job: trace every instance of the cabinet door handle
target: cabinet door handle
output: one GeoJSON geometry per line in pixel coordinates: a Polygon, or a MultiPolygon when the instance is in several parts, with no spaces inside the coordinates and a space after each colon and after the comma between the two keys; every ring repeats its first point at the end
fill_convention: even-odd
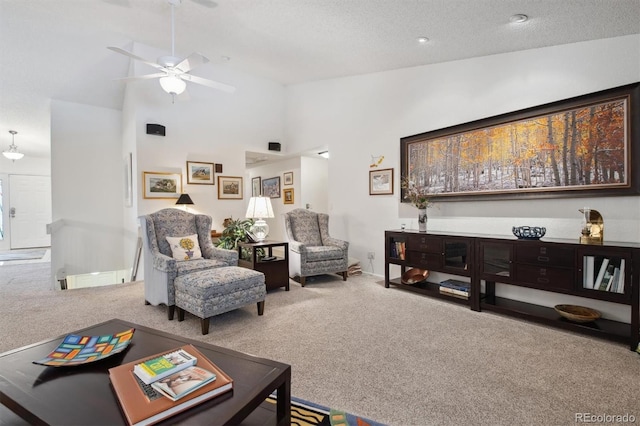
{"type": "Polygon", "coordinates": [[[538,256],[538,261],[543,262],[549,262],[549,257],[545,256],[538,256]]]}
{"type": "Polygon", "coordinates": [[[547,278],[538,278],[537,281],[539,283],[545,284],[549,283],[549,279],[547,278]]]}

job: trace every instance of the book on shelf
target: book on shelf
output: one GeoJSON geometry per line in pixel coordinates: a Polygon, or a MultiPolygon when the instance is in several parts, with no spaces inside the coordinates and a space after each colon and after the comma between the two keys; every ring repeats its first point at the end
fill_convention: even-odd
{"type": "Polygon", "coordinates": [[[458,280],[452,279],[441,281],[439,287],[440,293],[464,299],[468,299],[470,292],[470,283],[458,280]]]}
{"type": "Polygon", "coordinates": [[[459,290],[468,292],[470,288],[470,283],[468,282],[458,280],[454,279],[448,279],[441,282],[439,283],[440,287],[442,287],[459,290]]]}
{"type": "Polygon", "coordinates": [[[594,266],[595,260],[594,256],[584,256],[583,261],[583,287],[589,289],[593,289],[594,285],[594,266]]]}
{"type": "Polygon", "coordinates": [[[400,241],[396,241],[393,245],[394,248],[391,250],[393,250],[392,257],[399,258],[397,259],[404,260],[405,258],[405,243],[400,241]]]}
{"type": "Polygon", "coordinates": [[[610,263],[609,263],[603,277],[599,287],[598,290],[604,291],[608,291],[608,289],[612,279],[614,271],[614,266],[610,263]]]}
{"type": "Polygon", "coordinates": [[[615,291],[622,294],[624,293],[625,273],[625,259],[621,259],[620,264],[619,278],[617,282],[617,287],[615,291]]]}
{"type": "MultiPolygon", "coordinates": [[[[129,425],[141,426],[154,424],[229,391],[233,390],[233,380],[192,345],[185,345],[180,348],[196,358],[198,367],[208,371],[215,375],[215,379],[192,391],[176,401],[156,393],[152,386],[144,384],[134,373],[134,367],[142,361],[138,360],[109,369],[109,376],[112,387],[125,418],[129,425]]],[[[151,357],[153,358],[163,355],[162,353],[151,357]]]]}
{"type": "Polygon", "coordinates": [[[205,385],[210,382],[216,379],[216,374],[198,366],[192,366],[150,384],[154,389],[173,401],[176,401],[205,385]]]}
{"type": "Polygon", "coordinates": [[[609,259],[605,257],[602,261],[597,277],[594,283],[593,289],[594,289],[598,290],[600,287],[609,263],[609,259]]]}
{"type": "Polygon", "coordinates": [[[468,299],[469,297],[469,292],[467,291],[458,290],[445,287],[440,287],[439,292],[446,295],[460,298],[464,299],[468,299]]]}
{"type": "Polygon", "coordinates": [[[196,364],[196,360],[193,356],[181,349],[146,360],[135,365],[134,372],[146,385],[196,364]]]}

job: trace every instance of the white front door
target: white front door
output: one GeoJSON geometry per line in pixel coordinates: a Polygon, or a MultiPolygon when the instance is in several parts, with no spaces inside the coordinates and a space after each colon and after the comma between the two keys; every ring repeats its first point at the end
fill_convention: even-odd
{"type": "Polygon", "coordinates": [[[5,207],[9,210],[11,249],[39,247],[47,247],[51,245],[51,239],[46,230],[46,225],[51,223],[52,215],[51,190],[51,177],[49,176],[10,175],[9,205],[5,207]]]}

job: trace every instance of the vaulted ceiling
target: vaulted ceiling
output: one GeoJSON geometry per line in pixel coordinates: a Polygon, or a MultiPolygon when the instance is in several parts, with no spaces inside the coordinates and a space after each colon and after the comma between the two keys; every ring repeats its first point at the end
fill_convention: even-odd
{"type": "MultiPolygon", "coordinates": [[[[175,11],[176,54],[185,56],[195,51],[236,70],[270,79],[287,85],[324,79],[410,67],[554,45],[640,33],[640,0],[184,0],[175,11]],[[529,20],[519,25],[509,20],[515,14],[527,14],[529,20]],[[418,43],[419,36],[428,38],[427,43],[418,43]]],[[[118,109],[122,106],[124,84],[112,80],[128,75],[129,59],[105,48],[110,45],[125,48],[136,42],[171,52],[171,11],[166,0],[0,0],[0,148],[5,149],[10,142],[9,129],[17,129],[16,143],[26,155],[49,156],[49,99],[57,99],[118,109]]]]}

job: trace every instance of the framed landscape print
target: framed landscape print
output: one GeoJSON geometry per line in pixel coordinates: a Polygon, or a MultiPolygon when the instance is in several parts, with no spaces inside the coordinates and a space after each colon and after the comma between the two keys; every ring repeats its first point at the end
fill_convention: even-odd
{"type": "Polygon", "coordinates": [[[242,190],[243,186],[243,177],[218,176],[218,199],[243,199],[243,194],[242,190]]]}
{"type": "Polygon", "coordinates": [[[393,194],[394,188],[394,183],[393,168],[388,169],[374,170],[369,171],[369,195],[388,195],[393,194]]]}
{"type": "Polygon", "coordinates": [[[182,175],[178,173],[148,172],[143,172],[143,198],[148,199],[165,199],[178,198],[182,191],[182,175]]]}
{"type": "MultiPolygon", "coordinates": [[[[434,200],[442,201],[475,198],[502,199],[576,197],[638,194],[640,179],[640,166],[636,148],[640,145],[640,128],[633,125],[640,122],[640,82],[619,87],[420,134],[400,139],[401,175],[420,189],[431,193],[434,200]]],[[[405,202],[405,188],[400,199],[405,202]]]]}
{"type": "Polygon", "coordinates": [[[293,172],[285,172],[283,176],[284,184],[285,185],[293,185],[293,172]]]}
{"type": "Polygon", "coordinates": [[[294,189],[292,188],[288,188],[290,189],[283,189],[283,192],[284,204],[294,204],[294,189]]]}
{"type": "Polygon", "coordinates": [[[187,161],[186,165],[187,171],[187,184],[202,184],[213,185],[215,184],[214,177],[214,163],[210,163],[198,162],[187,161]]]}
{"type": "Polygon", "coordinates": [[[280,193],[280,176],[266,179],[262,179],[262,196],[266,197],[275,198],[280,198],[281,194],[280,193]]]}
{"type": "Polygon", "coordinates": [[[261,178],[259,177],[255,177],[253,178],[252,179],[252,197],[260,196],[261,194],[261,178]]]}

